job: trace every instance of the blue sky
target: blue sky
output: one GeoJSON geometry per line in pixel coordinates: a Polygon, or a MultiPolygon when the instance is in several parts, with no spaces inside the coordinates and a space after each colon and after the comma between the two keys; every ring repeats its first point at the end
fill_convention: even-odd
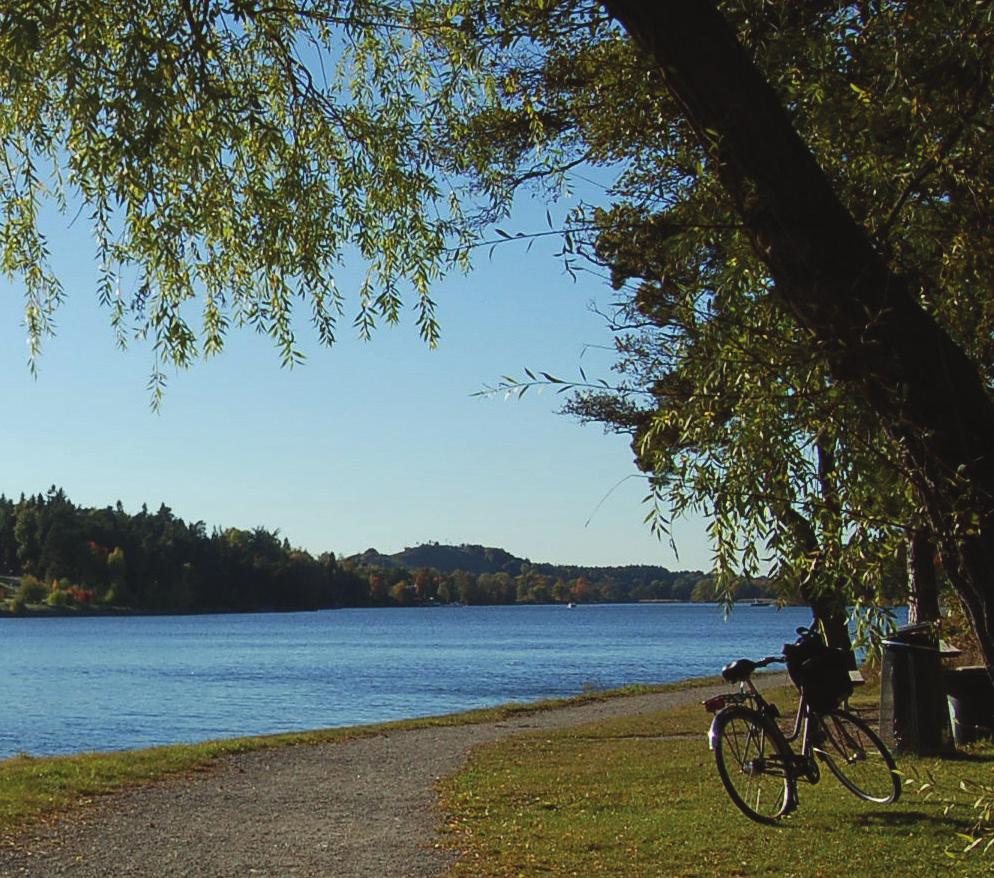
{"type": "MultiPolygon", "coordinates": [[[[107,313],[96,304],[94,258],[83,222],[52,237],[53,263],[63,280],[69,299],[59,313],[57,337],[46,343],[36,379],[28,372],[20,286],[0,279],[0,390],[2,401],[0,491],[14,497],[60,485],[80,505],[104,506],[121,500],[128,511],[164,502],[185,519],[225,526],[277,528],[293,545],[348,555],[372,547],[388,553],[429,540],[498,546],[535,561],[590,564],[658,563],[676,569],[706,569],[711,557],[700,519],[674,523],[679,558],[643,526],[645,484],[635,473],[627,440],[555,413],[562,401],[551,392],[510,400],[472,396],[504,374],[521,375],[524,366],[574,378],[581,362],[588,376],[607,375],[611,356],[595,347],[611,343],[602,319],[590,310],[591,300],[607,302],[611,291],[593,276],[571,281],[554,255],[555,243],[510,244],[478,253],[473,274],[449,276],[436,290],[442,345],[430,351],[418,338],[412,312],[400,327],[380,327],[371,343],[360,342],[346,320],[335,348],[323,349],[305,338],[306,365],[285,371],[271,342],[248,331],[233,331],[221,356],[172,375],[161,412],[151,412],[146,384],[153,364],[149,348],[135,342],[124,354],[115,348],[107,313]]],[[[542,230],[546,204],[530,203],[502,226],[510,230],[542,230]]]]}

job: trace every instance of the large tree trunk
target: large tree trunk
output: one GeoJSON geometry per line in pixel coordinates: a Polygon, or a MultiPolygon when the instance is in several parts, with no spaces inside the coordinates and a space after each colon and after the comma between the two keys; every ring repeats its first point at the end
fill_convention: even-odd
{"type": "Polygon", "coordinates": [[[756,68],[710,0],[603,0],[604,6],[656,62],[664,82],[683,107],[740,214],[756,250],[770,270],[779,302],[808,330],[838,380],[877,413],[885,430],[904,447],[938,541],[944,568],[962,598],[982,646],[988,670],[994,674],[994,404],[969,358],[915,301],[905,280],[891,271],[863,229],[846,211],[816,160],[794,130],[780,100],[756,68]]]}

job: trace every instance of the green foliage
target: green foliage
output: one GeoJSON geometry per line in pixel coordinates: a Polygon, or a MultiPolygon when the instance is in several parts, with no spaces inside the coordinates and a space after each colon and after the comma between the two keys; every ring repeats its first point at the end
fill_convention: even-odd
{"type": "Polygon", "coordinates": [[[53,584],[53,588],[50,591],[46,600],[47,605],[54,608],[67,608],[73,604],[73,599],[70,591],[66,588],[61,587],[61,584],[53,584]]]}
{"type": "Polygon", "coordinates": [[[15,594],[15,598],[21,600],[26,604],[39,603],[47,599],[49,591],[45,584],[32,575],[24,575],[21,580],[15,594]]]}
{"type": "Polygon", "coordinates": [[[944,814],[972,815],[972,822],[958,834],[963,843],[961,853],[965,855],[982,853],[989,855],[994,845],[994,784],[989,777],[985,780],[979,780],[974,777],[963,777],[962,773],[947,771],[943,765],[929,766],[925,765],[912,771],[905,784],[923,800],[942,808],[944,814]]]}
{"type": "MultiPolygon", "coordinates": [[[[0,266],[24,284],[26,325],[33,357],[48,334],[64,292],[48,261],[50,242],[58,232],[45,226],[48,205],[88,217],[94,236],[100,300],[108,309],[122,345],[133,335],[151,338],[159,363],[185,364],[220,351],[230,327],[246,325],[274,338],[284,366],[301,362],[293,313],[296,304],[306,310],[320,342],[332,344],[348,296],[354,300],[353,324],[366,336],[378,320],[399,320],[404,290],[412,291],[421,335],[432,344],[439,334],[429,287],[447,269],[466,266],[480,221],[471,193],[483,194],[484,219],[506,208],[512,192],[479,157],[463,149],[470,119],[502,105],[501,87],[490,70],[534,34],[561,26],[597,28],[596,4],[453,3],[316,0],[274,6],[209,0],[205,3],[167,2],[139,14],[130,5],[15,2],[5,8],[0,34],[0,137],[7,160],[0,170],[0,266]],[[366,275],[355,290],[342,289],[336,278],[346,259],[365,265],[366,275]]],[[[522,137],[534,140],[543,122],[532,114],[522,137]]],[[[160,394],[164,375],[158,366],[149,386],[160,394]]]]}

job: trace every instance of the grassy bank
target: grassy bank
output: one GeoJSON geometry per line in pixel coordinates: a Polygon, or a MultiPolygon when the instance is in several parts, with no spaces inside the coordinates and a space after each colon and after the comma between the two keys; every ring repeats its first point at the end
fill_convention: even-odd
{"type": "MultiPolygon", "coordinates": [[[[453,876],[548,876],[601,876],[699,878],[707,876],[794,876],[812,878],[903,876],[977,876],[994,874],[994,855],[954,856],[965,844],[956,834],[970,827],[972,811],[961,806],[946,813],[938,798],[926,799],[907,790],[895,806],[870,805],[851,796],[826,771],[819,786],[800,785],[801,808],[780,827],[769,828],[750,822],[734,808],[719,781],[704,735],[710,718],[699,705],[654,716],[617,719],[565,731],[507,739],[476,751],[465,771],[445,782],[442,795],[454,844],[467,852],[453,876]]],[[[936,771],[947,789],[954,789],[960,777],[991,780],[994,752],[989,746],[961,759],[944,761],[936,771]]],[[[937,765],[933,760],[901,759],[898,766],[905,772],[920,773],[937,765]]],[[[784,707],[789,695],[775,698],[784,707]]]]}
{"type": "Polygon", "coordinates": [[[166,746],[142,750],[49,757],[20,756],[0,761],[0,833],[7,834],[31,822],[71,807],[90,798],[124,788],[151,782],[173,775],[206,770],[214,760],[227,755],[259,749],[326,743],[376,735],[411,728],[494,722],[525,713],[633,694],[692,686],[694,681],[660,687],[632,687],[611,692],[594,692],[571,698],[524,704],[512,704],[455,714],[380,724],[298,733],[240,738],[199,744],[166,746]]]}

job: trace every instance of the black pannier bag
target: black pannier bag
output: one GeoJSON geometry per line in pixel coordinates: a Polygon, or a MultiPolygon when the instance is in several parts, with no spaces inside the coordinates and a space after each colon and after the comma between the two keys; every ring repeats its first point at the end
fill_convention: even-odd
{"type": "Polygon", "coordinates": [[[816,713],[825,713],[835,708],[853,693],[853,685],[849,673],[847,656],[842,649],[828,647],[818,633],[804,630],[794,643],[785,644],[783,650],[789,676],[816,713]]]}

